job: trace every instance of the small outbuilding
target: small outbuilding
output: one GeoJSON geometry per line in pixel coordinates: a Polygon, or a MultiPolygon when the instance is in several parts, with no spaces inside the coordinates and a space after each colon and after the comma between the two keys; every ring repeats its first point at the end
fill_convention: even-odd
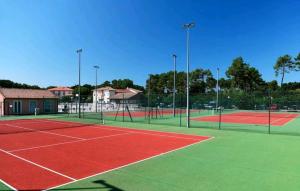
{"type": "Polygon", "coordinates": [[[48,90],[34,89],[27,89],[5,88],[0,88],[0,115],[26,115],[35,114],[37,112],[41,114],[49,114],[58,112],[58,97],[56,96],[48,90]]]}

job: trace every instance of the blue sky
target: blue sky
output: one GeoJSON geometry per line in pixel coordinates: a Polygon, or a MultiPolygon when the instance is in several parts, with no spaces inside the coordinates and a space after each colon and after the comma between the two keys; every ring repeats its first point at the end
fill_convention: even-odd
{"type": "MultiPolygon", "coordinates": [[[[178,57],[178,70],[185,70],[185,31],[181,28],[183,24],[192,21],[196,21],[196,26],[191,32],[191,69],[200,67],[210,69],[215,73],[217,67],[220,67],[223,77],[226,69],[235,57],[241,56],[249,63],[260,70],[264,79],[269,81],[275,79],[273,65],[278,57],[285,54],[297,55],[300,50],[300,1],[294,0],[277,1],[209,0],[171,0],[167,1],[159,0],[99,0],[95,1],[87,0],[69,0],[27,1],[0,0],[0,79],[9,79],[14,81],[40,85],[44,87],[50,85],[73,85],[77,83],[77,60],[76,49],[82,48],[82,83],[94,83],[94,72],[93,65],[100,65],[100,82],[121,78],[128,78],[143,86],[149,73],[158,73],[172,70],[172,54],[176,53],[178,57]]],[[[300,74],[295,72],[287,75],[286,81],[300,81],[300,74]]]]}

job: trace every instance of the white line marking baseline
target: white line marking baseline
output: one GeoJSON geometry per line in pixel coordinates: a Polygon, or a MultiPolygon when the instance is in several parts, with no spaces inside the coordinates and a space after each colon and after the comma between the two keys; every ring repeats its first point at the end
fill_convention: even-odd
{"type": "Polygon", "coordinates": [[[0,183],[4,184],[6,186],[12,190],[15,191],[17,191],[17,189],[12,186],[4,181],[5,180],[0,179],[0,183]]]}

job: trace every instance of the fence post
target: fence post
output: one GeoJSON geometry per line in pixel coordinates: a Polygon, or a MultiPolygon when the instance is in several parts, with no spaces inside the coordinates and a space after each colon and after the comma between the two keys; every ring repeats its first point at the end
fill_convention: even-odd
{"type": "Polygon", "coordinates": [[[222,114],[222,104],[223,106],[222,101],[222,96],[224,96],[220,93],[222,92],[219,93],[220,100],[218,106],[219,104],[219,124],[218,129],[221,130],[221,126],[222,114]]]}
{"type": "Polygon", "coordinates": [[[151,74],[149,74],[149,78],[148,89],[147,95],[148,93],[148,101],[147,99],[148,103],[148,124],[150,124],[150,97],[151,83],[151,74]]]}
{"type": "Polygon", "coordinates": [[[180,112],[180,128],[182,125],[182,95],[180,95],[180,108],[179,106],[180,112]]]}
{"type": "Polygon", "coordinates": [[[122,112],[123,118],[123,123],[124,121],[125,114],[124,111],[125,113],[124,100],[124,94],[123,92],[122,102],[122,106],[123,114],[122,112]]]}
{"type": "Polygon", "coordinates": [[[102,101],[103,101],[101,98],[100,103],[100,117],[103,123],[104,118],[103,120],[103,105],[102,101]]]}
{"type": "Polygon", "coordinates": [[[269,105],[268,118],[269,118],[268,121],[268,134],[270,134],[271,126],[271,103],[272,99],[271,101],[272,97],[271,99],[270,89],[269,92],[269,96],[268,94],[269,101],[269,105]]]}

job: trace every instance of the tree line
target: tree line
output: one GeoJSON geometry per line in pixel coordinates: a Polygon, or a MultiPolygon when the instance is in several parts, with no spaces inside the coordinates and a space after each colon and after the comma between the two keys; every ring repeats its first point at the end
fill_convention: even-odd
{"type": "MultiPolygon", "coordinates": [[[[279,57],[276,61],[273,68],[275,76],[281,76],[280,87],[275,79],[268,82],[262,79],[262,76],[259,70],[249,64],[241,57],[235,58],[225,72],[226,76],[227,77],[219,79],[219,86],[224,90],[235,90],[247,93],[258,91],[262,92],[268,90],[276,91],[278,89],[286,91],[300,89],[300,82],[294,82],[284,83],[284,80],[287,74],[291,72],[296,72],[300,71],[300,52],[296,57],[285,55],[279,57]]],[[[140,90],[146,93],[149,89],[150,84],[150,90],[152,94],[165,94],[173,91],[173,71],[157,74],[150,74],[149,77],[146,81],[146,87],[135,84],[131,79],[115,79],[111,81],[106,81],[96,87],[98,88],[108,86],[118,89],[123,89],[128,87],[140,90]]],[[[199,68],[190,72],[190,94],[196,94],[214,92],[216,91],[216,85],[217,81],[211,70],[199,68]]],[[[13,88],[38,89],[45,89],[35,85],[30,85],[23,83],[18,83],[8,80],[0,80],[0,87],[13,88]]],[[[176,92],[182,94],[186,92],[186,72],[178,71],[176,74],[176,92]]],[[[81,86],[81,94],[84,100],[92,100],[92,92],[95,88],[95,85],[85,84],[81,86]]],[[[73,90],[73,96],[78,93],[79,88],[77,84],[71,87],[73,90]]],[[[46,88],[51,88],[56,86],[50,86],[46,88]]]]}
{"type": "Polygon", "coordinates": [[[0,78],[0,87],[7,88],[15,88],[30,89],[42,89],[37,85],[29,85],[25,83],[17,83],[10,80],[6,80],[2,79],[2,81],[0,78]]]}
{"type": "MultiPolygon", "coordinates": [[[[247,93],[257,91],[276,90],[280,89],[285,90],[295,90],[300,88],[300,82],[295,82],[283,83],[286,75],[287,74],[294,71],[300,71],[300,53],[294,58],[289,55],[280,56],[274,64],[274,72],[275,76],[281,75],[280,87],[275,79],[268,82],[263,79],[259,70],[249,64],[241,57],[235,58],[225,72],[226,78],[219,79],[219,86],[224,90],[239,90],[247,93]]],[[[216,91],[216,85],[217,81],[210,70],[198,68],[190,72],[190,93],[192,94],[214,92],[216,91]]],[[[150,93],[157,94],[162,94],[173,91],[173,79],[174,71],[169,71],[169,72],[158,74],[151,74],[146,82],[146,89],[148,92],[150,84],[150,93]]],[[[186,92],[186,72],[176,72],[176,93],[182,93],[186,92]]]]}

